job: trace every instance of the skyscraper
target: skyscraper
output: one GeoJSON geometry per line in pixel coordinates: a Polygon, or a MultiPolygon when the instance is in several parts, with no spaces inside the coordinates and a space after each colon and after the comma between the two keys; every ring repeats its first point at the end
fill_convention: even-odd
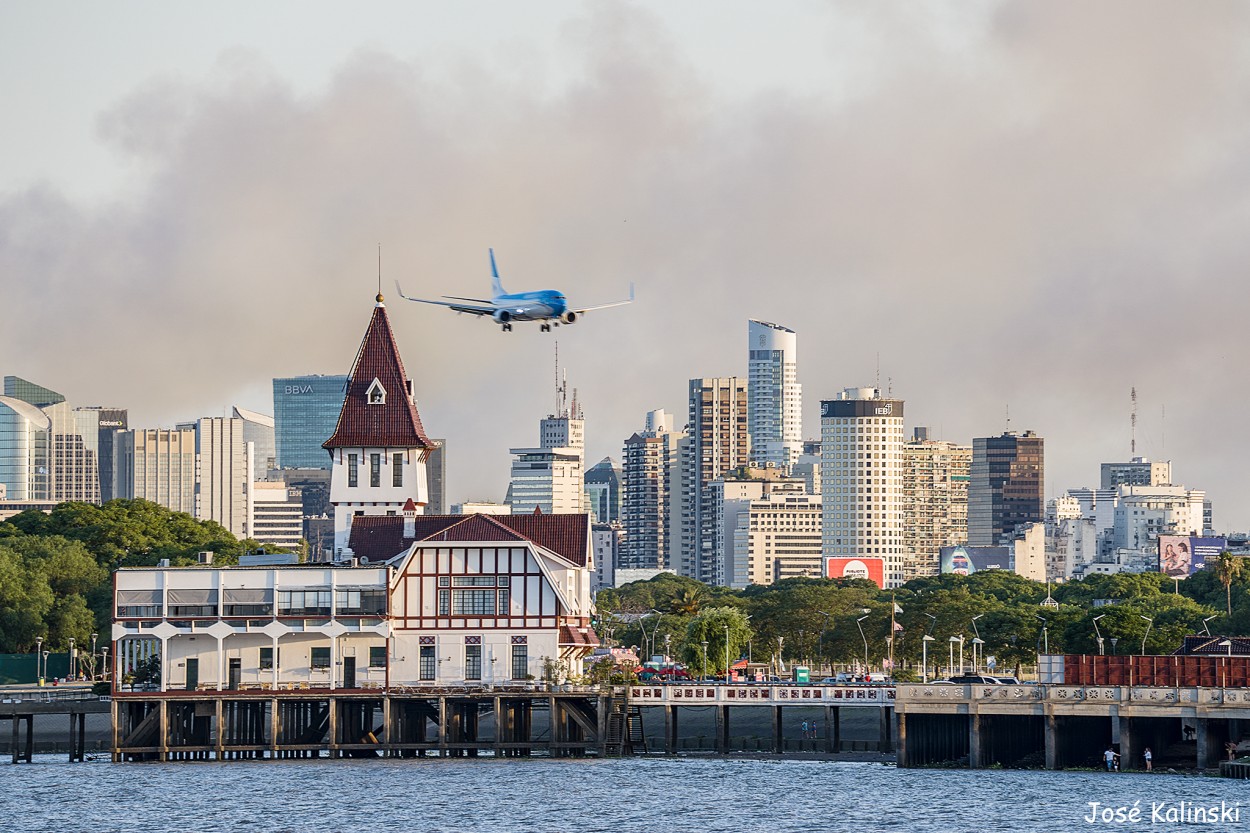
{"type": "Polygon", "coordinates": [[[750,438],[751,458],[755,465],[763,466],[771,464],[787,470],[795,463],[802,452],[801,387],[797,380],[797,334],[793,331],[773,323],[751,320],[748,324],[749,361],[748,384],[748,431],[750,438]]]}
{"type": "Polygon", "coordinates": [[[47,489],[43,498],[57,502],[72,501],[99,503],[101,498],[100,453],[101,408],[73,408],[63,395],[15,376],[7,376],[4,380],[5,397],[23,401],[39,409],[49,420],[47,431],[47,453],[43,473],[33,473],[34,478],[47,477],[47,489]]]}
{"type": "Polygon", "coordinates": [[[448,514],[448,506],[446,496],[446,439],[431,438],[432,445],[426,465],[428,488],[428,502],[425,514],[438,515],[448,514]]]}
{"type": "Polygon", "coordinates": [[[273,379],[274,424],[277,468],[331,468],[331,459],[322,445],[333,433],[343,403],[348,377],[344,375],[308,375],[273,379]]]}
{"type": "Polygon", "coordinates": [[[903,582],[904,564],[902,487],[903,401],[883,398],[877,388],[847,388],[834,400],[822,401],[822,456],[823,550],[826,557],[881,558],[884,563],[885,587],[896,587],[903,582]]]}
{"type": "Polygon", "coordinates": [[[967,543],[968,488],[972,451],[971,446],[929,439],[927,429],[917,428],[913,439],[902,446],[903,474],[903,510],[904,580],[939,574],[940,548],[967,543]]]}
{"type": "Polygon", "coordinates": [[[682,474],[680,488],[681,528],[679,573],[712,584],[726,584],[726,577],[720,574],[723,565],[713,549],[711,520],[708,516],[712,495],[704,493],[706,486],[726,472],[748,463],[749,443],[747,428],[747,385],[739,377],[691,379],[689,385],[687,436],[680,444],[682,474]]]}
{"type": "Polygon", "coordinates": [[[647,413],[644,430],[634,434],[624,442],[623,455],[621,512],[625,532],[618,564],[623,569],[665,569],[672,566],[677,547],[679,508],[673,508],[680,496],[677,489],[680,482],[678,449],[680,441],[685,435],[675,428],[672,415],[659,409],[647,413]]]}
{"type": "Polygon", "coordinates": [[[50,450],[51,420],[41,409],[19,398],[0,395],[0,483],[6,487],[6,499],[12,501],[50,500],[50,450]]]}
{"type": "Polygon", "coordinates": [[[1114,489],[1120,485],[1143,486],[1159,486],[1171,484],[1171,461],[1153,462],[1143,457],[1135,457],[1126,463],[1105,462],[1101,464],[1101,489],[1114,489]]]}
{"type": "Polygon", "coordinates": [[[609,523],[620,519],[620,474],[614,461],[610,457],[606,457],[585,472],[584,489],[588,504],[587,509],[594,514],[595,523],[609,523]]]}
{"type": "Polygon", "coordinates": [[[253,472],[252,457],[255,447],[244,440],[245,420],[219,417],[205,417],[195,423],[197,467],[196,518],[218,522],[238,538],[250,538],[252,533],[252,492],[253,472]]]}
{"type": "Polygon", "coordinates": [[[195,515],[196,471],[196,431],[191,428],[175,429],[128,429],[117,432],[114,438],[114,452],[117,498],[142,499],[157,503],[174,511],[195,515]]]}
{"type": "Polygon", "coordinates": [[[119,497],[117,479],[115,449],[116,435],[128,428],[128,409],[92,407],[82,409],[98,411],[98,438],[100,497],[102,503],[119,497]]]}
{"type": "Polygon", "coordinates": [[[274,418],[264,414],[235,406],[233,410],[233,418],[243,420],[243,435],[245,443],[251,443],[253,447],[252,464],[252,480],[257,481],[267,480],[269,469],[276,468],[276,457],[275,422],[274,418]]]}
{"type": "Polygon", "coordinates": [[[996,437],[974,439],[969,491],[968,524],[968,545],[973,546],[995,546],[1012,541],[1017,525],[1044,521],[1044,440],[1031,431],[1022,433],[1008,432],[996,437]]]}
{"type": "Polygon", "coordinates": [[[540,446],[536,448],[512,448],[509,452],[517,457],[512,464],[509,488],[505,502],[512,506],[512,514],[524,514],[538,509],[545,513],[572,514],[585,512],[584,479],[584,419],[575,395],[571,407],[563,401],[564,386],[559,388],[561,398],[556,411],[540,421],[540,446]]]}

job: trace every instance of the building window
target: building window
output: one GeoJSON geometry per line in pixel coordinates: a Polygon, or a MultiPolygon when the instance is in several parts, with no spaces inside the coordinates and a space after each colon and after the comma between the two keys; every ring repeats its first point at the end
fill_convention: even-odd
{"type": "Polygon", "coordinates": [[[386,590],[381,588],[348,588],[336,590],[336,615],[354,615],[377,616],[385,615],[387,602],[386,597],[386,590]]]}
{"type": "Polygon", "coordinates": [[[380,482],[381,476],[380,472],[381,466],[381,454],[374,453],[370,455],[370,486],[376,488],[380,486],[380,482]]]}
{"type": "Polygon", "coordinates": [[[278,615],[285,616],[329,616],[331,612],[331,602],[332,594],[330,590],[309,590],[307,591],[278,591],[278,615]]]}
{"type": "Polygon", "coordinates": [[[431,646],[422,646],[420,649],[419,678],[422,680],[432,680],[436,679],[436,668],[437,664],[435,647],[431,646]]]}
{"type": "Polygon", "coordinates": [[[399,453],[393,454],[392,477],[392,485],[395,487],[403,487],[403,455],[399,453]]]}
{"type": "Polygon", "coordinates": [[[313,670],[328,670],[330,667],[330,647],[312,647],[310,650],[310,668],[313,670]]]}
{"type": "Polygon", "coordinates": [[[450,590],[438,590],[438,614],[444,616],[450,615],[450,590]]]}
{"type": "Polygon", "coordinates": [[[387,663],[387,650],[385,646],[371,646],[369,649],[369,668],[384,668],[387,663]]]}
{"type": "Polygon", "coordinates": [[[482,647],[479,645],[467,645],[465,648],[465,680],[480,680],[482,671],[482,647]]]}
{"type": "MultiPolygon", "coordinates": [[[[452,591],[452,615],[495,615],[496,609],[496,591],[492,589],[480,590],[464,590],[458,589],[452,591]]],[[[498,591],[503,595],[508,591],[498,591]]]]}
{"type": "Polygon", "coordinates": [[[348,454],[348,487],[358,487],[358,455],[354,454],[348,454]]]}
{"type": "Polygon", "coordinates": [[[512,664],[511,674],[513,680],[522,680],[528,678],[528,649],[527,645],[513,645],[511,658],[512,664]]]}
{"type": "Polygon", "coordinates": [[[274,666],[274,649],[271,647],[263,647],[259,649],[259,655],[258,668],[261,670],[273,670],[274,666]]]}

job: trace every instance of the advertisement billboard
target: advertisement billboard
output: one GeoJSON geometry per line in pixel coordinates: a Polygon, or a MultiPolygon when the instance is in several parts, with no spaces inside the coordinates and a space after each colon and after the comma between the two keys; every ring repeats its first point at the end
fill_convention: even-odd
{"type": "Polygon", "coordinates": [[[1223,538],[1207,538],[1187,536],[1159,535],[1158,540],[1159,571],[1173,578],[1185,578],[1204,567],[1208,560],[1213,561],[1227,548],[1227,541],[1223,538]]]}
{"type": "Polygon", "coordinates": [[[979,571],[995,569],[1013,570],[1014,547],[1007,546],[989,547],[960,546],[944,547],[940,549],[940,572],[962,575],[970,575],[979,571]]]}
{"type": "Polygon", "coordinates": [[[853,578],[871,580],[880,587],[884,588],[884,559],[868,557],[830,557],[825,559],[825,576],[829,579],[848,579],[853,578]]]}

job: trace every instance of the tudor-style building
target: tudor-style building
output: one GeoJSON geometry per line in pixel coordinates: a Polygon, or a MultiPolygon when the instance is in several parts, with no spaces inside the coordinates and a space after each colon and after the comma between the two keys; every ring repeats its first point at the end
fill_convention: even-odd
{"type": "Polygon", "coordinates": [[[334,434],[324,445],[332,457],[331,501],[335,507],[335,565],[122,568],[115,575],[113,650],[119,682],[147,655],[161,656],[161,691],[196,689],[347,690],[450,684],[491,684],[575,674],[599,642],[590,626],[593,555],[587,514],[430,516],[422,513],[427,496],[425,461],[432,445],[423,429],[380,294],[358,353],[334,434]]]}
{"type": "Polygon", "coordinates": [[[353,519],[365,516],[396,516],[410,500],[420,515],[428,501],[426,461],[434,445],[426,435],[415,402],[412,383],[405,372],[381,295],[377,295],[374,310],[350,374],[340,415],[332,436],[322,444],[332,458],[330,502],[334,509],[334,553],[336,561],[352,557],[347,547],[353,519]]]}

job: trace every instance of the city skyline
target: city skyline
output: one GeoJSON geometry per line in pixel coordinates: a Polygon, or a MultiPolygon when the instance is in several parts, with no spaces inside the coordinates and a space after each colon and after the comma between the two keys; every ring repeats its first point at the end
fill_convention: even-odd
{"type": "MultiPolygon", "coordinates": [[[[437,51],[352,27],[320,54],[311,82],[264,38],[212,29],[192,60],[142,52],[76,111],[81,123],[41,156],[29,151],[45,107],[71,105],[56,87],[32,87],[16,102],[0,175],[0,268],[8,308],[24,311],[0,328],[1,370],[63,392],[73,403],[127,407],[132,427],[167,427],[236,405],[268,414],[271,379],[308,373],[345,374],[377,282],[376,247],[382,243],[383,290],[480,292],[494,245],[506,280],[604,298],[635,281],[636,304],[550,333],[499,333],[485,323],[390,305],[424,420],[455,449],[448,500],[503,499],[510,448],[530,442],[533,422],[548,412],[552,335],[586,412],[587,459],[616,456],[648,410],[682,414],[689,379],[747,375],[740,337],[746,319],[776,321],[802,338],[805,436],[814,438],[820,403],[845,387],[876,385],[909,403],[906,429],[927,424],[936,439],[965,443],[1011,428],[1047,437],[1045,496],[1099,483],[1099,463],[1130,458],[1130,387],[1138,390],[1137,455],[1173,462],[1174,480],[1211,496],[1219,530],[1250,529],[1250,489],[1225,462],[1249,450],[1237,423],[1248,381],[1234,329],[1216,314],[1245,305],[1243,208],[1240,142],[1250,116],[1229,104],[1250,91],[1250,73],[1235,52],[1250,27],[1244,8],[1020,3],[937,7],[921,22],[901,10],[785,7],[753,41],[769,56],[793,46],[793,64],[733,63],[693,36],[689,12],[628,3],[589,8],[553,4],[512,34],[496,22],[474,47],[459,20],[426,22],[449,40],[437,51]],[[104,160],[94,185],[79,176],[82,159],[104,160]],[[1147,350],[1146,332],[1175,343],[1172,351],[1147,350]],[[483,57],[502,42],[513,61],[483,57]],[[734,84],[755,68],[754,83],[737,93],[734,84]],[[811,32],[790,43],[800,18],[811,32]]],[[[22,77],[67,81],[43,68],[75,49],[100,55],[108,32],[60,40],[50,12],[20,7],[4,11],[6,46],[21,33],[22,77]]],[[[733,5],[714,34],[747,33],[759,17],[733,5]]]]}

